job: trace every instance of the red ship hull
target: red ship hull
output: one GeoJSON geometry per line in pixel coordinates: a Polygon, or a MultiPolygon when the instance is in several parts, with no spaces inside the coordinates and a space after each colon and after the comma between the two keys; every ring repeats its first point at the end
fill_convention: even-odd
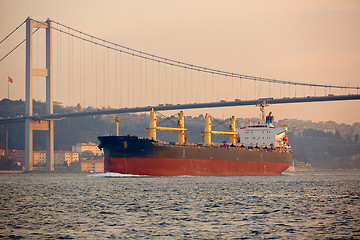
{"type": "Polygon", "coordinates": [[[238,161],[206,160],[192,159],[177,159],[133,158],[123,159],[125,158],[105,158],[105,172],[112,172],[124,174],[142,175],[151,176],[234,176],[257,175],[279,175],[288,168],[292,164],[286,163],[262,162],[238,161]]]}
{"type": "Polygon", "coordinates": [[[104,171],[109,172],[127,174],[153,176],[231,176],[254,175],[279,175],[291,165],[292,161],[292,154],[288,151],[280,151],[252,149],[244,149],[238,146],[218,147],[220,146],[204,146],[196,144],[185,144],[181,145],[177,144],[157,142],[149,139],[127,136],[108,136],[104,137],[98,137],[101,143],[99,147],[104,149],[105,158],[104,165],[104,171]]]}

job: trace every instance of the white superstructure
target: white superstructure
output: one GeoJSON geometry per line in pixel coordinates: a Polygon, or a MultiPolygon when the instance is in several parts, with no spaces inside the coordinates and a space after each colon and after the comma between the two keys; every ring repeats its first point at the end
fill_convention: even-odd
{"type": "Polygon", "coordinates": [[[277,148],[291,148],[287,144],[288,139],[285,134],[287,128],[285,124],[285,119],[283,126],[276,127],[273,125],[274,121],[274,116],[273,118],[271,111],[267,117],[265,122],[265,107],[269,105],[265,101],[259,105],[262,117],[262,123],[250,125],[241,128],[237,131],[240,136],[240,144],[246,145],[246,146],[251,148],[255,146],[262,147],[260,148],[266,147],[274,149],[277,148]]]}
{"type": "Polygon", "coordinates": [[[249,147],[252,147],[257,145],[260,147],[284,147],[284,142],[283,140],[285,136],[285,132],[287,131],[287,127],[276,127],[272,124],[256,124],[254,125],[249,125],[238,130],[240,137],[240,144],[244,144],[249,147]]]}

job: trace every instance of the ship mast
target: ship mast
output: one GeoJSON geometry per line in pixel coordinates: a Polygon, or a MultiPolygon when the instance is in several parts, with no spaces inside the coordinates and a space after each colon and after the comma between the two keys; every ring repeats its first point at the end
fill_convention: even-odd
{"type": "Polygon", "coordinates": [[[258,106],[260,106],[260,110],[262,113],[261,118],[262,116],[262,123],[264,126],[265,122],[265,107],[270,106],[264,101],[258,106]]]}
{"type": "Polygon", "coordinates": [[[236,137],[238,134],[235,135],[234,133],[236,133],[235,124],[235,118],[233,115],[230,119],[230,121],[229,132],[231,133],[230,136],[230,142],[231,144],[235,144],[236,142],[236,137]]]}
{"type": "Polygon", "coordinates": [[[211,138],[212,126],[211,119],[210,114],[209,116],[206,112],[205,121],[205,131],[203,132],[204,134],[204,145],[211,145],[211,138]]]}
{"type": "Polygon", "coordinates": [[[119,123],[123,120],[121,119],[117,117],[116,116],[115,121],[117,125],[117,135],[115,136],[119,136],[119,123]]]}

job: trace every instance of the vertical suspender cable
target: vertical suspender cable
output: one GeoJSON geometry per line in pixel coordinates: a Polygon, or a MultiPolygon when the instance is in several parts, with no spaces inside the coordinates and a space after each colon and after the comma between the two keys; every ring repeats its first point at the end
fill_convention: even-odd
{"type": "Polygon", "coordinates": [[[84,77],[83,81],[84,87],[83,85],[84,93],[84,108],[86,108],[86,92],[87,94],[86,87],[87,87],[86,80],[86,70],[85,72],[86,64],[85,49],[85,45],[86,43],[84,39],[83,44],[83,79],[84,77]]]}
{"type": "Polygon", "coordinates": [[[158,104],[160,104],[160,82],[161,76],[160,65],[160,61],[158,61],[158,104]]]}
{"type": "MultiPolygon", "coordinates": [[[[79,43],[79,51],[80,61],[79,59],[80,65],[80,69],[79,67],[80,73],[80,93],[81,91],[80,103],[83,108],[85,107],[83,99],[84,99],[84,95],[85,91],[84,90],[84,86],[83,81],[84,83],[83,74],[83,70],[82,72],[83,66],[83,59],[82,55],[84,54],[83,52],[82,45],[82,41],[80,38],[79,43]]],[[[80,34],[81,36],[81,33],[80,34]]]]}
{"type": "MultiPolygon", "coordinates": [[[[36,88],[36,97],[37,97],[39,101],[40,99],[42,91],[41,93],[40,89],[40,83],[39,76],[36,76],[36,83],[37,87],[36,88]]],[[[39,68],[39,40],[39,34],[40,33],[36,34],[37,45],[36,50],[37,55],[36,60],[36,68],[39,68]]],[[[35,97],[34,98],[35,100],[35,97]]]]}
{"type": "MultiPolygon", "coordinates": [[[[115,74],[115,94],[114,98],[116,102],[115,103],[114,107],[119,107],[118,102],[117,104],[118,98],[118,86],[117,88],[118,83],[116,82],[118,82],[117,73],[118,64],[117,63],[117,57],[118,53],[119,52],[115,51],[115,70],[114,68],[115,74]]],[[[120,101],[119,102],[120,104],[120,101]]]]}
{"type": "Polygon", "coordinates": [[[108,89],[106,90],[108,91],[107,95],[107,99],[108,107],[110,107],[110,93],[111,95],[110,86],[110,63],[109,59],[110,61],[109,54],[109,46],[107,49],[107,83],[108,81],[107,85],[108,89]]]}
{"type": "Polygon", "coordinates": [[[193,95],[194,80],[193,79],[193,71],[191,68],[190,73],[191,73],[190,80],[191,80],[190,83],[191,97],[191,102],[193,103],[194,102],[193,95]]]}
{"type": "Polygon", "coordinates": [[[249,87],[249,83],[250,82],[246,83],[245,96],[245,100],[249,99],[248,98],[248,91],[247,91],[249,87]]]}
{"type": "MultiPolygon", "coordinates": [[[[81,53],[82,51],[81,46],[79,46],[79,56],[80,60],[79,58],[80,68],[79,67],[80,71],[80,78],[79,76],[80,84],[80,105],[83,105],[82,98],[82,89],[83,91],[82,86],[82,61],[81,53]]],[[[80,32],[80,36],[81,38],[81,34],[80,32]]],[[[81,45],[81,40],[80,43],[81,45]]]]}
{"type": "Polygon", "coordinates": [[[232,86],[231,89],[232,87],[231,94],[232,98],[235,99],[234,94],[234,84],[233,73],[231,77],[232,86]]]}
{"type": "Polygon", "coordinates": [[[124,84],[121,84],[122,82],[122,55],[120,51],[119,58],[119,65],[120,63],[119,70],[119,92],[118,90],[119,98],[119,107],[124,105],[122,105],[121,97],[122,99],[122,94],[121,94],[124,84]]]}
{"type": "Polygon", "coordinates": [[[95,85],[97,85],[98,87],[99,83],[97,77],[97,65],[98,61],[97,56],[97,45],[95,42],[95,60],[94,58],[95,62],[95,80],[94,84],[95,98],[95,105],[96,109],[98,107],[97,98],[98,98],[97,96],[99,92],[100,91],[96,91],[95,85]]]}
{"type": "Polygon", "coordinates": [[[147,102],[151,102],[147,100],[147,91],[148,93],[147,88],[147,84],[148,86],[147,81],[147,60],[145,57],[145,71],[144,75],[145,79],[144,78],[145,82],[145,90],[144,94],[145,98],[144,105],[145,106],[147,102]]]}
{"type": "MultiPolygon", "coordinates": [[[[74,39],[72,34],[71,36],[71,81],[72,85],[71,90],[71,102],[75,101],[74,100],[75,81],[74,80],[74,70],[73,72],[74,68],[74,41],[73,43],[74,39]]],[[[75,102],[74,104],[76,104],[75,102]]]]}
{"type": "Polygon", "coordinates": [[[54,80],[55,80],[54,87],[56,84],[56,91],[54,91],[54,99],[58,100],[59,99],[58,95],[58,91],[59,85],[58,87],[59,79],[58,81],[59,77],[58,75],[59,71],[58,73],[59,65],[59,33],[57,30],[56,37],[56,76],[54,80]]]}
{"type": "Polygon", "coordinates": [[[134,58],[134,54],[131,56],[133,56],[132,61],[132,89],[133,103],[133,107],[135,107],[135,76],[134,72],[135,73],[134,58]]]}
{"type": "Polygon", "coordinates": [[[152,61],[152,105],[155,105],[155,62],[152,61]]]}
{"type": "Polygon", "coordinates": [[[239,99],[243,98],[242,97],[242,91],[243,93],[242,88],[242,80],[241,78],[239,82],[240,88],[239,86],[240,90],[239,99]]]}
{"type": "Polygon", "coordinates": [[[306,97],[305,90],[305,86],[303,86],[304,93],[304,97],[306,97]]]}
{"type": "Polygon", "coordinates": [[[198,90],[195,95],[197,96],[195,98],[197,103],[200,103],[201,102],[200,98],[201,80],[200,72],[199,69],[197,73],[198,77],[197,80],[198,84],[198,88],[197,88],[198,90]]]}
{"type": "Polygon", "coordinates": [[[257,98],[256,87],[256,81],[254,81],[254,85],[255,95],[255,100],[257,98]]]}
{"type": "Polygon", "coordinates": [[[184,75],[184,90],[185,88],[184,95],[184,101],[185,105],[187,103],[186,99],[187,101],[187,80],[186,75],[187,77],[186,72],[186,68],[185,66],[184,75]]]}
{"type": "Polygon", "coordinates": [[[163,85],[165,89],[165,95],[164,93],[165,97],[164,102],[165,104],[168,100],[168,96],[167,98],[168,94],[169,89],[168,91],[167,81],[168,83],[167,78],[167,69],[165,65],[164,67],[164,76],[163,85]]]}
{"type": "Polygon", "coordinates": [[[215,102],[213,101],[215,101],[214,96],[214,90],[215,92],[214,87],[214,76],[212,71],[211,75],[212,73],[211,77],[212,81],[212,97],[211,101],[215,102]]]}
{"type": "MultiPolygon", "coordinates": [[[[142,79],[142,59],[140,56],[139,61],[139,105],[137,106],[141,106],[142,98],[142,84],[143,86],[142,79]]],[[[141,57],[141,52],[140,55],[141,57]]]]}
{"type": "Polygon", "coordinates": [[[262,83],[260,80],[259,85],[259,94],[258,98],[261,98],[261,93],[262,95],[261,91],[262,83]]]}
{"type": "Polygon", "coordinates": [[[92,98],[90,105],[92,105],[94,108],[94,97],[95,95],[93,94],[94,92],[93,79],[94,81],[94,58],[93,51],[94,45],[92,44],[90,44],[91,51],[91,55],[90,70],[91,71],[90,76],[91,74],[90,81],[91,81],[89,85],[90,85],[90,92],[93,93],[89,95],[93,97],[90,97],[91,100],[92,98]]]}
{"type": "MultiPolygon", "coordinates": [[[[68,106],[70,106],[70,34],[68,34],[68,106]]],[[[69,33],[69,28],[68,31],[69,33]]]]}
{"type": "Polygon", "coordinates": [[[274,98],[276,98],[276,86],[275,88],[276,84],[274,82],[273,85],[274,89],[273,90],[274,98]]]}
{"type": "Polygon", "coordinates": [[[289,93],[288,97],[291,97],[291,85],[289,81],[289,91],[288,95],[289,93]]]}
{"type": "Polygon", "coordinates": [[[173,74],[173,66],[171,63],[171,101],[174,105],[173,95],[174,97],[173,91],[174,87],[173,86],[174,79],[173,74]]]}
{"type": "Polygon", "coordinates": [[[62,73],[61,66],[61,57],[62,53],[61,48],[61,33],[60,31],[59,38],[59,43],[58,41],[59,51],[60,53],[58,57],[59,57],[58,67],[57,72],[58,70],[58,89],[57,87],[58,93],[58,98],[59,100],[57,101],[61,102],[63,101],[62,98],[59,93],[63,92],[60,89],[62,85],[61,82],[62,84],[61,71],[62,73]]]}
{"type": "Polygon", "coordinates": [[[126,57],[127,60],[128,72],[127,76],[128,80],[128,107],[130,107],[130,58],[129,60],[130,56],[131,55],[127,55],[127,59],[126,57]]]}
{"type": "Polygon", "coordinates": [[[105,49],[106,48],[102,47],[103,51],[103,107],[107,108],[106,107],[106,101],[105,103],[106,95],[105,97],[106,93],[106,85],[105,70],[105,49]]]}
{"type": "Polygon", "coordinates": [[[204,77],[204,82],[205,96],[205,101],[203,102],[206,102],[207,98],[206,100],[207,93],[207,89],[206,85],[207,87],[206,80],[206,73],[203,73],[204,77]]]}
{"type": "Polygon", "coordinates": [[[178,68],[178,102],[180,105],[181,101],[181,86],[182,84],[181,85],[182,82],[180,78],[180,70],[182,69],[178,68]]]}

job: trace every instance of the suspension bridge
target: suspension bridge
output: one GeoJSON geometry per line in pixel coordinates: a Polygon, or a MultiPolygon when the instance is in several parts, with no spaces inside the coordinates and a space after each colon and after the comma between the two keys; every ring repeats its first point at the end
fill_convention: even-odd
{"type": "Polygon", "coordinates": [[[124,113],[146,112],[153,108],[157,110],[170,110],[255,105],[265,101],[271,104],[279,104],[301,102],[339,101],[360,99],[358,86],[326,85],[322,84],[297,82],[253,76],[206,67],[168,58],[131,48],[97,37],[49,19],[43,22],[28,18],[16,28],[0,42],[1,45],[10,39],[14,33],[26,25],[26,38],[13,46],[0,60],[0,64],[8,58],[15,51],[25,45],[26,57],[24,85],[25,89],[25,115],[6,119],[0,119],[0,124],[5,124],[17,122],[25,122],[25,167],[27,172],[32,170],[33,145],[32,140],[34,130],[40,130],[47,131],[47,171],[54,171],[54,120],[63,118],[124,113]],[[81,105],[82,111],[67,113],[53,113],[53,103],[68,106],[81,105]],[[46,114],[40,115],[33,111],[33,99],[46,102],[46,114]],[[41,29],[45,29],[45,33],[41,33],[41,29]],[[42,80],[45,76],[46,85],[42,80]]]}

